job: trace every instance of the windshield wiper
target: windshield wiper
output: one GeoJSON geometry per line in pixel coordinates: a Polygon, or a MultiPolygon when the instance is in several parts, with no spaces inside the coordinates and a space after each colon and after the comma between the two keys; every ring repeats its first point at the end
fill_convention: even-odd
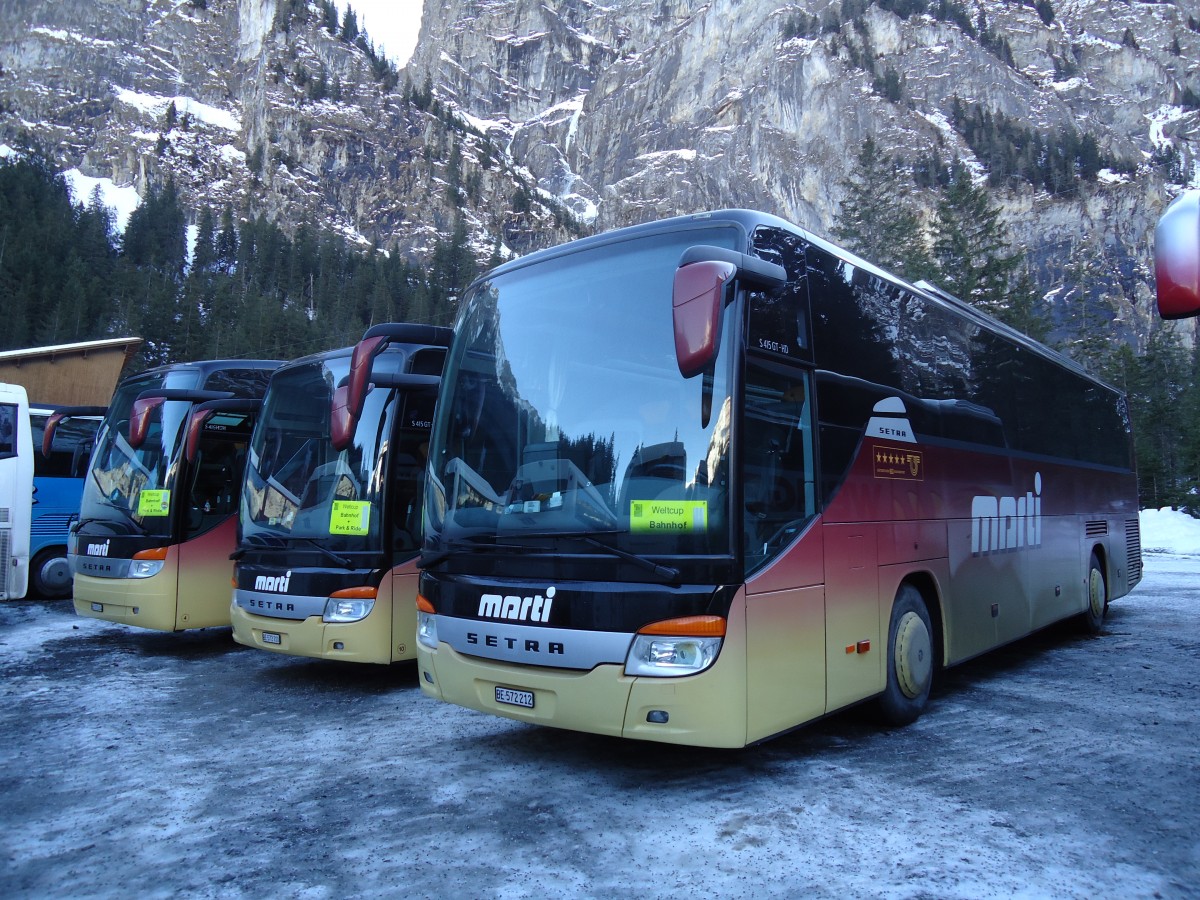
{"type": "Polygon", "coordinates": [[[324,546],[316,539],[304,537],[294,537],[292,540],[305,542],[319,551],[332,561],[340,565],[344,568],[350,569],[355,568],[353,560],[339,555],[324,546]]]}
{"type": "MultiPolygon", "coordinates": [[[[605,550],[622,559],[632,563],[669,581],[676,581],[680,575],[680,570],[676,567],[659,564],[648,558],[610,545],[596,538],[594,533],[580,532],[582,533],[567,533],[556,536],[580,540],[588,544],[605,550]]],[[[624,532],[596,532],[603,534],[618,534],[624,532]]]]}
{"type": "Polygon", "coordinates": [[[468,538],[448,540],[443,548],[430,552],[422,551],[418,559],[418,566],[422,568],[434,566],[457,553],[481,553],[496,550],[514,551],[526,553],[539,552],[545,548],[531,547],[530,546],[495,542],[480,543],[489,536],[483,535],[479,535],[468,538]]]}
{"type": "MultiPolygon", "coordinates": [[[[583,542],[601,549],[669,581],[678,580],[681,571],[673,566],[662,565],[648,558],[613,546],[598,539],[596,535],[620,535],[628,532],[615,530],[587,532],[549,532],[521,533],[514,536],[544,539],[565,538],[583,542]]],[[[421,557],[419,563],[421,567],[432,566],[457,552],[477,553],[495,549],[514,550],[526,553],[547,551],[554,549],[550,547],[495,543],[482,544],[460,540],[449,542],[446,548],[421,557]]]]}
{"type": "Polygon", "coordinates": [[[345,568],[355,568],[354,561],[346,557],[341,556],[332,551],[313,538],[294,536],[285,537],[273,535],[250,534],[243,537],[244,544],[236,549],[230,556],[230,560],[239,560],[251,548],[245,544],[254,544],[254,549],[275,552],[285,551],[291,548],[289,542],[303,542],[310,545],[332,561],[345,568]]]}
{"type": "Polygon", "coordinates": [[[76,521],[70,525],[70,530],[77,534],[84,526],[95,523],[100,523],[112,527],[116,534],[134,534],[138,533],[131,520],[127,520],[111,519],[103,517],[88,517],[76,521]]]}

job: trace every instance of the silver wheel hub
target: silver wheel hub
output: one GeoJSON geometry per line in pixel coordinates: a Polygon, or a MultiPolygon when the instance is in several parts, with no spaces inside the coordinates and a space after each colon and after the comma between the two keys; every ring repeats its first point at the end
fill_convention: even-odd
{"type": "Polygon", "coordinates": [[[1102,573],[1093,567],[1090,571],[1089,584],[1089,602],[1092,615],[1098,618],[1103,616],[1105,608],[1105,596],[1104,583],[1102,573]]]}
{"type": "Polygon", "coordinates": [[[919,615],[910,611],[903,615],[897,627],[894,655],[897,680],[901,691],[910,699],[918,697],[929,687],[932,670],[932,648],[929,630],[919,615]]]}

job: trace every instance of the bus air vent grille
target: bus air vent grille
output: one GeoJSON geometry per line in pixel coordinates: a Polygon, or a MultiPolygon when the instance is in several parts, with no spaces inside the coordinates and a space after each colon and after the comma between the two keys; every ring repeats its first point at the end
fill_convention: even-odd
{"type": "Polygon", "coordinates": [[[11,562],[10,543],[11,530],[0,530],[0,593],[6,592],[9,578],[9,571],[11,562]]]}
{"type": "Polygon", "coordinates": [[[1141,579],[1143,565],[1141,552],[1140,525],[1137,519],[1126,520],[1127,569],[1130,587],[1134,585],[1141,579]]]}
{"type": "Polygon", "coordinates": [[[10,524],[10,508],[6,507],[0,507],[0,524],[10,524]]]}
{"type": "Polygon", "coordinates": [[[1085,524],[1085,534],[1090,537],[1108,535],[1108,523],[1104,520],[1099,521],[1090,521],[1085,524]]]}
{"type": "Polygon", "coordinates": [[[65,532],[71,523],[72,513],[42,515],[31,523],[31,535],[39,536],[46,535],[54,535],[65,532]]]}

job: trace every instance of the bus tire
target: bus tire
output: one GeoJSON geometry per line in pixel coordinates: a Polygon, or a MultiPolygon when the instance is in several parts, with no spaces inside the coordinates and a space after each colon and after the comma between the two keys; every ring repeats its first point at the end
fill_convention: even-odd
{"type": "Polygon", "coordinates": [[[44,599],[59,600],[70,596],[72,592],[72,577],[65,547],[50,547],[38,552],[30,564],[30,578],[31,592],[44,599]]]}
{"type": "Polygon", "coordinates": [[[928,611],[921,593],[913,585],[905,584],[898,592],[892,607],[887,646],[887,684],[878,702],[880,714],[885,723],[892,725],[906,725],[916,720],[925,708],[931,689],[934,659],[933,644],[933,632],[928,611]]]}
{"type": "Polygon", "coordinates": [[[1102,631],[1108,604],[1107,587],[1103,567],[1098,555],[1093,551],[1090,558],[1087,582],[1087,606],[1080,617],[1080,621],[1085,631],[1091,634],[1098,634],[1102,631]]]}

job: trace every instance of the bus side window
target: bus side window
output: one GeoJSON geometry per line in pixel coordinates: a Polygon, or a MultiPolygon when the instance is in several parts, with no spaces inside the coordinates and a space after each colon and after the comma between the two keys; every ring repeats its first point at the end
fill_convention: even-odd
{"type": "Polygon", "coordinates": [[[0,459],[6,459],[16,455],[16,442],[17,436],[16,432],[17,406],[9,404],[0,404],[0,459]]]}
{"type": "Polygon", "coordinates": [[[758,361],[752,358],[747,363],[745,412],[742,445],[746,569],[749,573],[776,556],[796,537],[816,512],[816,497],[810,378],[806,370],[758,361]]]}

